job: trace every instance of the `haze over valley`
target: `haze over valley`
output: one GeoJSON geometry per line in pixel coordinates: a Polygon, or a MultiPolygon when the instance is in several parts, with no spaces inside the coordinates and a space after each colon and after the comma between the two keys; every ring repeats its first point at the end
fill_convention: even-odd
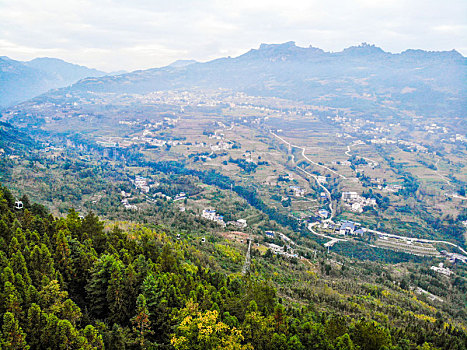
{"type": "MultiPolygon", "coordinates": [[[[0,51],[18,59],[0,56],[0,349],[308,349],[347,350],[467,349],[467,60],[461,34],[466,23],[452,9],[464,10],[464,4],[450,0],[450,9],[426,4],[432,25],[409,4],[355,2],[354,19],[327,5],[296,3],[292,10],[277,4],[237,4],[225,12],[223,3],[181,7],[143,3],[115,3],[96,21],[86,1],[79,7],[57,5],[51,13],[33,12],[25,6],[20,8],[25,18],[34,19],[44,42],[31,43],[27,37],[0,23],[0,51]],[[267,37],[281,38],[293,31],[299,42],[263,43],[247,50],[238,28],[251,27],[251,38],[259,38],[256,28],[267,37]],[[385,43],[346,45],[346,34],[355,35],[371,24],[375,30],[365,33],[385,43]],[[428,43],[416,24],[423,24],[432,39],[426,50],[414,45],[396,52],[393,48],[412,41],[428,43]],[[75,10],[73,18],[62,22],[63,33],[57,32],[52,18],[68,12],[68,7],[75,10]],[[322,37],[333,37],[321,48],[304,43],[304,31],[323,44],[322,37]],[[180,36],[182,13],[193,20],[192,32],[180,36]],[[205,46],[196,47],[190,40],[193,34],[206,31],[205,46]],[[103,70],[67,62],[48,53],[64,58],[74,54],[73,62],[93,62],[103,70]],[[333,10],[337,19],[322,31],[318,14],[326,19],[333,10]],[[239,34],[228,49],[220,37],[230,37],[235,28],[239,34]],[[286,21],[271,27],[273,12],[286,21]],[[445,51],[447,34],[456,47],[445,51]],[[114,22],[124,11],[127,22],[114,22]],[[166,26],[164,34],[158,31],[160,21],[166,26]],[[144,69],[133,70],[138,61],[144,69]],[[200,25],[197,15],[207,19],[200,25]]],[[[5,5],[0,18],[13,25],[20,5],[5,5]]]]}

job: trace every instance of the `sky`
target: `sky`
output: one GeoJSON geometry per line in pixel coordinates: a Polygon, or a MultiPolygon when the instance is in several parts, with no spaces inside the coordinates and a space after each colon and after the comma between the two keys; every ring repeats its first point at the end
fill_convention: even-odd
{"type": "Polygon", "coordinates": [[[0,55],[19,60],[28,60],[38,57],[55,57],[74,63],[107,71],[144,69],[164,66],[180,59],[192,59],[204,61],[227,56],[235,57],[263,43],[278,43],[293,41],[299,46],[307,47],[311,45],[329,51],[340,51],[344,48],[366,42],[395,53],[411,48],[430,50],[456,50],[467,57],[467,0],[461,0],[212,0],[0,0],[0,55]]]}

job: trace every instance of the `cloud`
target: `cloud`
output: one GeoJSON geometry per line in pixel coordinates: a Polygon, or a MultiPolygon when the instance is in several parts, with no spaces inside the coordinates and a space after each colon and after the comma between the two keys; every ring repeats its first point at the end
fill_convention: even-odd
{"type": "Polygon", "coordinates": [[[466,55],[467,25],[466,20],[467,2],[463,0],[414,0],[410,1],[396,0],[288,0],[238,0],[234,2],[225,0],[180,0],[176,1],[144,0],[44,0],[40,1],[24,0],[0,0],[0,54],[23,60],[45,55],[57,57],[73,62],[107,70],[125,69],[130,70],[166,65],[177,59],[195,59],[203,61],[227,55],[238,55],[263,42],[275,43],[293,40],[303,46],[311,45],[332,51],[339,51],[348,46],[364,42],[373,43],[388,51],[399,52],[408,48],[420,48],[432,50],[449,50],[454,48],[466,55]]]}

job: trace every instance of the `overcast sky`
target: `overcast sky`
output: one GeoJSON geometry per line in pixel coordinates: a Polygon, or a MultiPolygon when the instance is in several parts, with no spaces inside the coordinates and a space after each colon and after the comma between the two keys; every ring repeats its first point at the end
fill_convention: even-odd
{"type": "Polygon", "coordinates": [[[37,57],[54,57],[106,71],[142,69],[166,65],[178,59],[193,59],[204,61],[224,56],[236,56],[258,46],[262,43],[276,43],[294,41],[300,46],[314,46],[329,51],[340,51],[346,47],[364,42],[371,43],[391,52],[400,52],[408,48],[419,48],[429,50],[447,50],[456,49],[467,57],[467,0],[267,0],[191,0],[0,0],[0,56],[8,56],[14,59],[27,60],[37,57]]]}

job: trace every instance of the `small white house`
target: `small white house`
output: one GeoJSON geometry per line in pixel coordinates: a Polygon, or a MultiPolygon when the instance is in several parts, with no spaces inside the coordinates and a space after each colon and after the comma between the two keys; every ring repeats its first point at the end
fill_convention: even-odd
{"type": "Polygon", "coordinates": [[[325,209],[321,209],[318,211],[318,215],[323,218],[326,219],[329,215],[329,211],[325,209]]]}
{"type": "Polygon", "coordinates": [[[358,193],[356,192],[342,192],[342,200],[345,201],[352,201],[358,199],[358,193]]]}
{"type": "Polygon", "coordinates": [[[247,227],[247,223],[245,219],[238,219],[237,222],[238,227],[245,228],[247,227]]]}

